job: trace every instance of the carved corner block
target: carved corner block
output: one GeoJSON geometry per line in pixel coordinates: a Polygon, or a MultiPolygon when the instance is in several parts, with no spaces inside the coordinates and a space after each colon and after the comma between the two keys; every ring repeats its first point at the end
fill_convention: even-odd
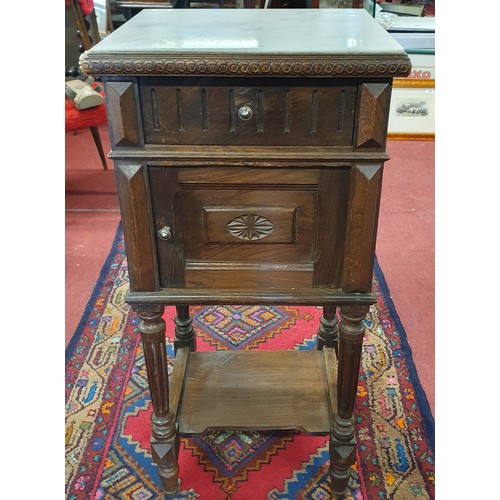
{"type": "Polygon", "coordinates": [[[118,146],[137,146],[141,145],[142,139],[142,133],[138,119],[137,91],[135,82],[125,82],[127,81],[115,82],[114,81],[106,83],[106,105],[108,109],[111,142],[113,147],[118,146]]]}
{"type": "Polygon", "coordinates": [[[164,490],[167,495],[173,495],[179,492],[179,475],[178,455],[180,442],[177,432],[169,441],[159,440],[153,436],[151,440],[151,451],[154,462],[158,465],[158,473],[164,490]]]}
{"type": "Polygon", "coordinates": [[[343,498],[347,492],[349,482],[351,475],[351,466],[355,463],[356,447],[356,438],[355,436],[348,440],[340,440],[331,433],[329,446],[330,460],[330,473],[332,497],[336,499],[343,498]]]}
{"type": "Polygon", "coordinates": [[[361,83],[360,88],[358,110],[357,109],[358,121],[358,126],[357,133],[354,144],[356,148],[373,148],[378,149],[385,148],[388,123],[391,93],[391,84],[382,82],[372,83],[361,83]]]}

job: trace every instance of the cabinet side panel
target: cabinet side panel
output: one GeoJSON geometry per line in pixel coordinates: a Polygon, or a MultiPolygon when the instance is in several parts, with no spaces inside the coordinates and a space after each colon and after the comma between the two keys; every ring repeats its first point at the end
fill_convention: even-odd
{"type": "Polygon", "coordinates": [[[342,287],[344,292],[367,292],[371,290],[376,237],[382,180],[383,164],[372,164],[370,165],[357,165],[351,169],[351,178],[348,203],[342,287]]]}
{"type": "Polygon", "coordinates": [[[152,233],[152,221],[148,188],[145,167],[141,165],[115,162],[115,171],[121,214],[131,291],[157,291],[159,288],[158,283],[155,244],[152,233]]]}

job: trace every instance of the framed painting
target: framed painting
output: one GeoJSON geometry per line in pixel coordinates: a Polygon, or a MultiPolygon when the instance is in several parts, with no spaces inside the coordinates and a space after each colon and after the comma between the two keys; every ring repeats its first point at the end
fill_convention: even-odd
{"type": "Polygon", "coordinates": [[[388,129],[388,139],[421,140],[435,140],[435,80],[427,79],[414,79],[396,78],[393,82],[393,88],[388,129]]]}

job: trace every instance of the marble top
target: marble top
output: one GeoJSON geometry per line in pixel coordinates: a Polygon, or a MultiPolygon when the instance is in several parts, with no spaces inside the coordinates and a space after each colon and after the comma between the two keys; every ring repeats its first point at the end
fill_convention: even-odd
{"type": "Polygon", "coordinates": [[[94,47],[92,53],[125,51],[138,53],[171,51],[179,53],[200,52],[214,53],[289,54],[368,54],[379,53],[392,54],[403,53],[403,49],[365,9],[163,9],[144,9],[94,47]]]}
{"type": "Polygon", "coordinates": [[[98,75],[166,75],[273,76],[406,76],[411,70],[410,60],[401,46],[365,9],[144,9],[81,56],[80,67],[84,73],[98,75]]]}

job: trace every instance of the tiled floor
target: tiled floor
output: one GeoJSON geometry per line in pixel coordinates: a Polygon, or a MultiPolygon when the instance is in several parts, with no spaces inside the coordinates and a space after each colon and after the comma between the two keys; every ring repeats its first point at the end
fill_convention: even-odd
{"type": "MultiPolygon", "coordinates": [[[[434,169],[434,141],[389,141],[387,149],[392,159],[386,163],[377,247],[377,257],[388,284],[396,308],[406,331],[419,377],[434,413],[434,169]]],[[[120,218],[111,160],[109,172],[103,170],[89,130],[66,134],[66,344],[75,331],[112,244],[120,218]]],[[[105,151],[109,151],[109,138],[105,127],[100,128],[105,151]]]]}

